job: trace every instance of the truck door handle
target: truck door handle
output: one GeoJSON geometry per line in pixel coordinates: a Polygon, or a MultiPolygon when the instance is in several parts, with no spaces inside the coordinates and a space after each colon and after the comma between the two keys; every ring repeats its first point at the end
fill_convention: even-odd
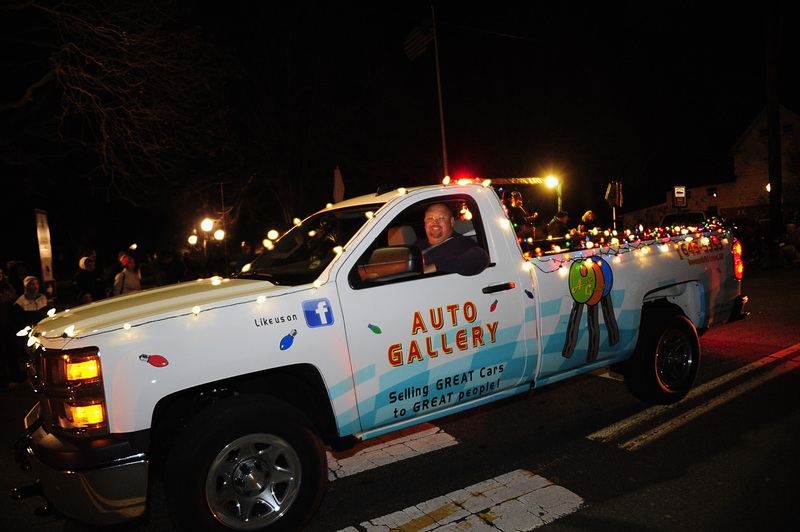
{"type": "Polygon", "coordinates": [[[489,294],[512,289],[516,288],[516,283],[512,282],[506,283],[484,287],[481,291],[485,294],[489,294]]]}

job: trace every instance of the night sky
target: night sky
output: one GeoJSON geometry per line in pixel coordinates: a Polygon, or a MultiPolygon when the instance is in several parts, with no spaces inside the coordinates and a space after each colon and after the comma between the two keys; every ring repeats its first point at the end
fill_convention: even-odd
{"type": "MultiPolygon", "coordinates": [[[[671,185],[717,183],[732,179],[731,147],[766,104],[766,44],[768,2],[744,7],[703,7],[697,2],[492,2],[436,4],[435,8],[449,172],[452,176],[517,177],[556,175],[563,179],[565,206],[576,220],[585,209],[595,209],[607,223],[611,214],[602,197],[609,180],[622,181],[626,211],[662,202],[671,185]]],[[[311,162],[307,174],[294,176],[309,196],[297,204],[304,216],[332,200],[333,168],[340,165],[348,197],[374,191],[378,185],[403,186],[438,182],[443,172],[434,47],[412,62],[403,53],[403,39],[415,26],[431,19],[429,2],[299,2],[287,7],[278,3],[249,1],[195,8],[187,16],[219,50],[232,74],[225,88],[234,134],[247,139],[247,120],[270,122],[276,129],[297,128],[312,138],[307,146],[285,148],[311,162]]],[[[49,211],[54,248],[61,246],[68,264],[81,244],[115,251],[135,240],[153,248],[171,245],[162,236],[187,230],[178,220],[192,216],[200,206],[180,204],[164,215],[160,207],[134,207],[109,193],[81,188],[92,166],[85,158],[55,145],[41,144],[35,165],[9,164],[18,145],[9,141],[20,115],[2,111],[3,226],[23,229],[4,233],[0,254],[3,261],[29,253],[34,207],[49,211]],[[59,176],[55,186],[37,187],[41,179],[59,176]]],[[[778,99],[790,109],[800,112],[800,83],[797,56],[800,35],[797,3],[783,2],[775,27],[780,37],[778,99]]],[[[46,48],[8,39],[2,41],[4,70],[11,75],[2,92],[5,103],[18,99],[26,86],[47,69],[46,48]]],[[[233,238],[249,238],[270,225],[274,206],[264,205],[263,213],[252,213],[230,232],[233,238]]],[[[36,93],[40,116],[59,102],[58,90],[45,88],[36,93]]],[[[555,201],[529,207],[549,218],[555,209],[555,201]]],[[[13,24],[41,22],[41,17],[25,18],[15,12],[13,24]]],[[[35,34],[42,40],[53,37],[46,27],[35,34]]],[[[220,170],[235,177],[238,162],[220,170]]],[[[256,163],[264,169],[275,161],[266,157],[256,163]]]]}

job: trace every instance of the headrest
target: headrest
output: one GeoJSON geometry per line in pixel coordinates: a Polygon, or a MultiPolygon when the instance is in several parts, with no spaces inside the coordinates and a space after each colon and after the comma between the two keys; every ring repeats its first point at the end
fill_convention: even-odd
{"type": "Polygon", "coordinates": [[[387,236],[388,244],[390,246],[405,246],[412,245],[417,239],[415,231],[411,226],[404,225],[389,228],[387,236]]]}
{"type": "Polygon", "coordinates": [[[471,237],[476,235],[473,224],[471,220],[466,220],[456,219],[454,222],[454,231],[461,234],[465,236],[471,236],[471,237]]]}

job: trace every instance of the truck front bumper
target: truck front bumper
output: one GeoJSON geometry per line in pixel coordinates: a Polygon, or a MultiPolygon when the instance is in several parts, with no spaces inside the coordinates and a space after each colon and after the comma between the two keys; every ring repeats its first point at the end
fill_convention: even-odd
{"type": "Polygon", "coordinates": [[[38,404],[26,418],[26,432],[22,440],[27,440],[26,453],[33,471],[38,478],[44,495],[59,512],[80,522],[95,525],[114,525],[142,516],[146,509],[148,478],[148,459],[144,453],[130,453],[131,447],[128,442],[111,439],[73,442],[47,433],[36,421],[38,404]]]}

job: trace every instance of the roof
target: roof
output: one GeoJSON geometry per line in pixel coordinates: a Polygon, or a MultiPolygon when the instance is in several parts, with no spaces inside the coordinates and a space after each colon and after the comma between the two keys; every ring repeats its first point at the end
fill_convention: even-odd
{"type": "MultiPolygon", "coordinates": [[[[762,110],[751,123],[750,125],[730,149],[731,154],[735,153],[741,146],[750,137],[753,132],[765,128],[767,123],[767,105],[762,110]]],[[[800,122],[800,116],[789,109],[782,105],[779,105],[779,111],[781,124],[788,121],[796,122],[800,122]]]]}

